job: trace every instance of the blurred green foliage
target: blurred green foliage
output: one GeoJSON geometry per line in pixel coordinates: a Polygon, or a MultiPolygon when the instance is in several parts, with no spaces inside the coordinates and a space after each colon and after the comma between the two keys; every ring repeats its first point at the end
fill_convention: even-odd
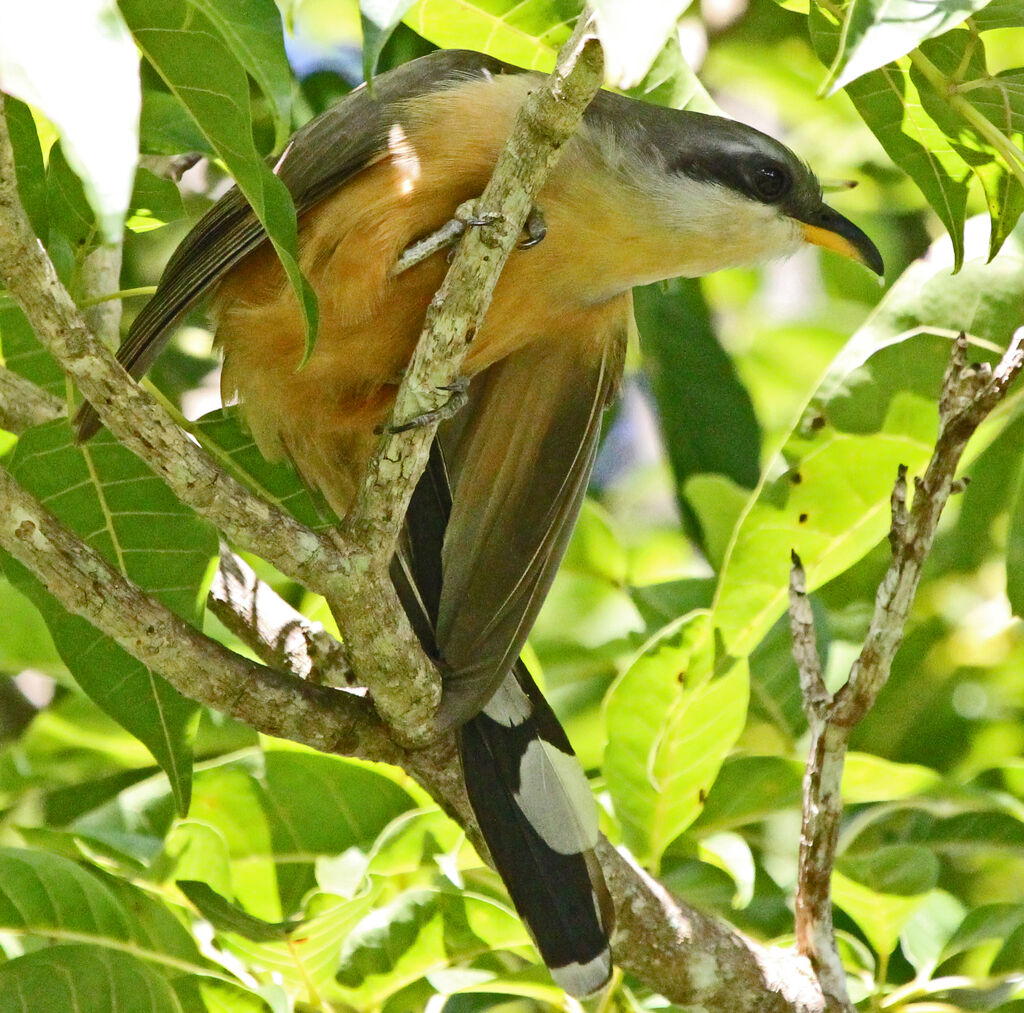
{"type": "MultiPolygon", "coordinates": [[[[789,939],[806,730],[784,612],[790,549],[805,559],[829,685],[839,685],[856,655],[887,560],[888,497],[898,463],[920,470],[934,436],[938,387],[952,334],[964,328],[987,359],[1024,323],[1024,5],[1018,0],[917,3],[739,0],[688,10],[648,73],[643,19],[633,48],[616,38],[616,66],[645,78],[632,93],[726,112],[783,138],[826,179],[860,183],[829,198],[877,241],[888,266],[884,288],[854,264],[808,250],[787,262],[637,292],[638,341],[587,504],[527,652],[599,792],[604,832],[627,844],[681,896],[765,940],[789,939]]],[[[20,567],[4,560],[0,605],[0,1010],[386,1010],[565,1009],[496,879],[453,825],[402,772],[269,741],[216,713],[199,716],[158,678],[64,613],[20,567]]],[[[855,732],[842,790],[847,803],[835,884],[836,920],[854,998],[891,1010],[1019,1010],[1024,1004],[1024,637],[1024,494],[1021,395],[1013,394],[968,450],[969,489],[949,505],[887,690],[855,732]]],[[[150,285],[184,231],[222,189],[225,166],[256,199],[287,256],[295,223],[263,165],[293,129],[356,84],[361,66],[384,70],[439,45],[475,47],[524,66],[549,67],[580,6],[575,0],[294,0],[281,3],[289,49],[270,0],[242,7],[223,0],[123,0],[120,11],[142,53],[142,154],[213,154],[177,188],[143,169],[128,202],[123,288],[150,285]]],[[[64,422],[5,439],[5,465],[65,520],[181,613],[243,648],[202,612],[214,536],[110,441],[75,449],[64,422]],[[163,515],[159,542],[145,517],[163,515]]],[[[55,135],[56,111],[7,99],[21,193],[36,230],[74,295],[112,207],[96,203],[103,179],[80,180],[55,135]]],[[[328,517],[287,466],[266,466],[232,413],[213,412],[194,431],[229,468],[312,525],[328,517]]],[[[68,386],[10,302],[0,302],[0,351],[4,365],[64,398],[68,386]]],[[[194,346],[202,317],[153,373],[172,403],[201,385],[215,360],[194,346]]],[[[666,1009],[639,981],[617,982],[619,1009],[666,1009]]],[[[28,51],[22,69],[46,76],[44,96],[81,86],[28,51]]],[[[319,602],[254,560],[281,595],[313,612],[319,602]]]]}

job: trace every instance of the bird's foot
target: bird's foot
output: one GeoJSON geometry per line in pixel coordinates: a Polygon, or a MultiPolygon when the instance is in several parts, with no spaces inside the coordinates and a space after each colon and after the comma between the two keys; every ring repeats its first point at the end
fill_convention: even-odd
{"type": "Polygon", "coordinates": [[[445,401],[436,408],[422,413],[404,422],[387,424],[376,428],[377,434],[385,433],[393,435],[430,425],[443,422],[453,417],[468,403],[469,378],[461,375],[452,384],[439,386],[437,389],[445,392],[449,395],[445,401]]]}
{"type": "Polygon", "coordinates": [[[537,245],[545,238],[547,231],[546,221],[543,211],[538,207],[534,205],[531,209],[525,221],[523,231],[526,235],[518,244],[519,250],[527,250],[537,245]]]}

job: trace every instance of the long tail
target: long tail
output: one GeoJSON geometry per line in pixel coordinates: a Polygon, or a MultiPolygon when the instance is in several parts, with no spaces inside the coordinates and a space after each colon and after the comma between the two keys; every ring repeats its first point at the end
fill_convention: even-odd
{"type": "Polygon", "coordinates": [[[598,836],[597,810],[587,780],[559,722],[522,663],[518,663],[483,711],[459,729],[460,752],[469,799],[496,867],[555,981],[568,993],[581,997],[597,991],[607,982],[611,971],[610,935],[613,925],[613,906],[594,851],[598,836]]]}
{"type": "MultiPolygon", "coordinates": [[[[521,661],[517,661],[483,711],[459,728],[458,739],[468,797],[495,866],[555,981],[570,994],[582,997],[601,989],[611,974],[610,936],[615,918],[610,896],[593,850],[598,838],[597,810],[589,785],[562,727],[521,661]]],[[[429,465],[413,494],[404,543],[391,568],[395,588],[426,651],[438,658],[434,630],[441,590],[440,549],[452,501],[441,451],[435,446],[429,465]]]]}

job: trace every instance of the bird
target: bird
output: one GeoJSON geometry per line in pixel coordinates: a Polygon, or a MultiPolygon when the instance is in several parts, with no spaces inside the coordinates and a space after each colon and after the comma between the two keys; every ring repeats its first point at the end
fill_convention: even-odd
{"type": "MultiPolygon", "coordinates": [[[[491,857],[556,984],[577,997],[600,991],[611,975],[614,910],[597,858],[598,818],[593,796],[565,733],[519,656],[567,545],[598,449],[602,415],[617,394],[633,320],[632,287],[678,276],[692,277],[787,256],[808,243],[837,252],[882,275],[882,256],[865,232],[827,205],[814,173],[786,146],[750,126],[714,115],[663,108],[603,90],[595,96],[535,201],[544,222],[511,254],[465,360],[466,405],[440,426],[425,472],[414,490],[390,574],[413,629],[442,676],[439,726],[456,732],[468,797],[491,857]]],[[[398,274],[394,266],[405,248],[451,221],[461,203],[481,195],[520,106],[542,77],[473,51],[437,51],[380,75],[310,121],[294,135],[274,170],[290,191],[298,213],[300,266],[319,298],[319,336],[306,362],[303,314],[265,232],[238,189],[231,190],[198,222],[174,252],[150,301],[133,322],[117,357],[130,374],[141,377],[191,308],[208,298],[223,360],[222,392],[238,399],[244,422],[267,459],[287,458],[342,518],[353,499],[448,262],[443,250],[398,274]]],[[[79,440],[89,438],[100,422],[86,404],[77,418],[79,440]]]]}

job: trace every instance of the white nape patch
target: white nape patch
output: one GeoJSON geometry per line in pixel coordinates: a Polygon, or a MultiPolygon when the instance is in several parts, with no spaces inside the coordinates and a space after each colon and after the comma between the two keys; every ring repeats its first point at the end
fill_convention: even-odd
{"type": "Polygon", "coordinates": [[[483,709],[483,713],[495,722],[506,727],[512,727],[521,724],[530,718],[533,712],[532,705],[526,693],[522,690],[513,674],[509,673],[483,709]]]}
{"type": "Polygon", "coordinates": [[[388,148],[393,164],[399,175],[399,189],[401,194],[405,195],[413,190],[421,173],[421,166],[419,157],[415,149],[409,140],[403,127],[398,123],[393,123],[389,130],[388,137],[388,148]]]}
{"type": "Polygon", "coordinates": [[[568,993],[578,998],[584,998],[598,992],[607,982],[611,972],[611,953],[606,948],[601,954],[584,964],[576,962],[559,967],[550,968],[551,975],[558,986],[568,993]]]}
{"type": "Polygon", "coordinates": [[[536,832],[553,851],[565,855],[579,853],[594,848],[598,838],[598,820],[596,806],[589,785],[576,757],[563,752],[540,738],[530,741],[520,763],[520,790],[514,795],[518,806],[536,832]]]}

